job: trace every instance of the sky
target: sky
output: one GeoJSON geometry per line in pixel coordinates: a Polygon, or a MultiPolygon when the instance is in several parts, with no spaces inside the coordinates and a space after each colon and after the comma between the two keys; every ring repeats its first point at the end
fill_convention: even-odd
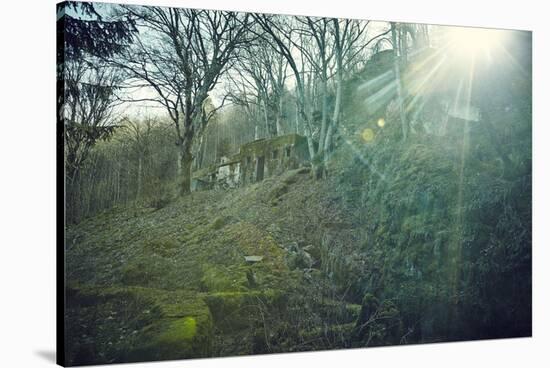
{"type": "MultiPolygon", "coordinates": [[[[444,33],[450,34],[454,44],[453,48],[460,52],[452,56],[459,58],[464,52],[481,52],[476,47],[487,49],[488,44],[495,41],[504,33],[510,31],[499,31],[460,27],[434,26],[430,26],[430,32],[437,43],[440,38],[435,36],[444,33]]],[[[151,116],[166,116],[167,114],[164,107],[153,102],[137,102],[133,103],[123,103],[118,108],[117,114],[122,115],[127,115],[132,117],[151,116]]],[[[210,93],[210,97],[216,106],[220,104],[223,99],[225,92],[229,87],[227,80],[222,77],[219,82],[210,93]]],[[[151,87],[142,87],[133,90],[126,97],[130,99],[156,98],[156,93],[151,87]]],[[[112,10],[119,5],[104,3],[95,3],[94,5],[97,12],[102,15],[105,19],[109,19],[112,10]]],[[[371,37],[388,28],[388,22],[371,22],[369,25],[369,36],[371,37]]],[[[287,69],[287,88],[291,91],[294,87],[294,79],[292,76],[290,67],[287,69]]],[[[68,15],[79,17],[86,19],[82,14],[78,14],[72,9],[68,9],[68,15]]],[[[137,27],[141,38],[147,37],[148,31],[146,33],[142,27],[137,27]]],[[[300,60],[297,56],[295,51],[295,59],[300,60]]]]}

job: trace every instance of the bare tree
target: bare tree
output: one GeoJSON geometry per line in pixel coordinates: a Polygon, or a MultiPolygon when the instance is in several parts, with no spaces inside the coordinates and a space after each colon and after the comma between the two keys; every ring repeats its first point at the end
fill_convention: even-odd
{"type": "MultiPolygon", "coordinates": [[[[292,44],[288,41],[292,41],[293,33],[292,25],[287,22],[286,24],[280,19],[271,16],[260,14],[255,14],[254,17],[264,32],[275,43],[271,46],[286,59],[293,73],[295,81],[298,112],[304,123],[304,130],[306,134],[308,146],[308,150],[311,158],[315,159],[315,147],[312,134],[311,114],[307,114],[307,105],[306,88],[304,82],[303,74],[301,73],[299,61],[295,56],[292,44]]],[[[311,165],[316,166],[315,160],[313,160],[311,165]]]]}
{"type": "MultiPolygon", "coordinates": [[[[283,99],[286,89],[285,85],[287,77],[288,62],[280,53],[274,51],[272,47],[266,44],[266,40],[260,38],[248,47],[240,52],[238,61],[229,75],[229,89],[228,94],[232,102],[245,108],[251,119],[263,120],[267,135],[272,137],[283,134],[282,121],[283,99]]],[[[257,130],[260,126],[256,125],[256,139],[260,138],[257,130]]]]}
{"type": "Polygon", "coordinates": [[[262,49],[255,44],[250,47],[242,50],[239,56],[239,60],[228,75],[229,84],[227,94],[233,104],[243,107],[245,110],[249,119],[255,122],[254,126],[255,130],[254,135],[255,139],[260,139],[260,126],[259,122],[263,120],[266,134],[270,136],[277,135],[273,132],[268,115],[269,79],[260,59],[259,56],[262,49]]]}
{"type": "Polygon", "coordinates": [[[308,147],[316,178],[322,177],[326,173],[325,168],[334,133],[337,127],[341,112],[342,92],[342,85],[347,72],[353,69],[359,62],[371,43],[389,33],[389,30],[383,30],[372,38],[367,32],[369,21],[363,21],[297,17],[284,19],[277,16],[255,15],[265,34],[274,42],[272,47],[285,57],[294,75],[298,112],[304,123],[304,130],[308,139],[308,147]],[[318,136],[314,125],[315,119],[313,107],[318,94],[320,98],[320,125],[318,136]],[[331,81],[335,81],[335,100],[331,119],[329,115],[328,95],[331,81]],[[318,146],[315,150],[314,137],[318,137],[318,146]]]}
{"type": "Polygon", "coordinates": [[[342,102],[342,87],[344,79],[351,73],[363,57],[366,50],[374,43],[389,33],[391,29],[381,30],[375,35],[370,36],[368,33],[370,22],[345,19],[332,19],[332,31],[334,39],[335,65],[335,81],[336,85],[335,92],[335,101],[332,118],[324,136],[324,140],[319,141],[323,146],[323,156],[326,162],[331,148],[333,135],[339,124],[342,102]]]}
{"type": "Polygon", "coordinates": [[[123,123],[123,131],[121,137],[123,141],[129,143],[130,151],[137,160],[136,179],[136,198],[140,198],[143,192],[144,162],[145,158],[150,154],[152,144],[152,140],[155,126],[162,127],[155,118],[147,117],[140,121],[126,117],[123,123]]]}
{"type": "Polygon", "coordinates": [[[323,142],[325,138],[328,124],[328,93],[329,71],[334,54],[335,47],[330,32],[332,21],[327,18],[317,18],[308,17],[304,18],[297,18],[298,22],[306,25],[306,29],[301,31],[314,40],[313,48],[308,48],[306,43],[302,43],[299,47],[300,52],[304,54],[314,69],[314,73],[320,85],[321,113],[321,125],[319,135],[319,143],[317,153],[319,157],[323,157],[324,146],[323,142]]]}
{"type": "Polygon", "coordinates": [[[223,11],[215,11],[154,7],[128,7],[123,8],[135,20],[142,37],[135,41],[136,47],[126,53],[124,59],[114,62],[120,67],[128,71],[130,79],[127,87],[148,87],[153,91],[153,97],[133,98],[132,101],[152,101],[163,106],[172,120],[177,136],[176,144],[180,147],[182,175],[181,182],[181,194],[189,193],[191,188],[191,174],[193,159],[193,146],[195,139],[203,133],[209,119],[201,118],[203,104],[221,76],[234,61],[236,49],[245,42],[246,30],[249,24],[249,16],[223,11]]]}

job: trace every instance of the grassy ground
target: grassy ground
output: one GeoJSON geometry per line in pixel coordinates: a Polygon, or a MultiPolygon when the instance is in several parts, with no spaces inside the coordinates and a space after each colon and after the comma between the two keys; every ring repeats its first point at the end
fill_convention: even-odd
{"type": "MultiPolygon", "coordinates": [[[[294,322],[293,309],[302,309],[305,305],[290,298],[302,288],[313,290],[309,284],[321,251],[311,245],[320,242],[318,226],[337,227],[344,222],[334,205],[335,198],[323,195],[325,182],[312,180],[308,169],[302,168],[237,190],[197,192],[179,199],[160,209],[142,207],[116,208],[68,228],[66,234],[68,359],[72,364],[132,361],[143,359],[168,359],[243,354],[330,347],[333,341],[321,341],[331,334],[324,327],[328,319],[314,318],[315,313],[294,322]],[[262,256],[261,262],[247,263],[244,256],[262,256]]],[[[324,290],[315,290],[316,295],[320,295],[314,306],[324,317],[335,316],[333,323],[340,329],[353,326],[360,307],[338,301],[329,301],[324,290]]]]}

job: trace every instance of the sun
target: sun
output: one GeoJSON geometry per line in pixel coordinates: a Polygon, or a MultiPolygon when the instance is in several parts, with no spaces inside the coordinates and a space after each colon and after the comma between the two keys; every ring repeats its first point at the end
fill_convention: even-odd
{"type": "Polygon", "coordinates": [[[475,57],[480,54],[489,54],[501,46],[504,41],[505,31],[490,29],[463,27],[449,27],[446,32],[448,47],[457,55],[471,57],[475,57]]]}

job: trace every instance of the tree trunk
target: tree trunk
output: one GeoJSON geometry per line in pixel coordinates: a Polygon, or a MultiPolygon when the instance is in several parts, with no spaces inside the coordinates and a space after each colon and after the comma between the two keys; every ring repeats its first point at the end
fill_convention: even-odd
{"type": "Polygon", "coordinates": [[[339,123],[340,111],[341,107],[342,91],[342,71],[338,70],[336,75],[337,79],[337,84],[335,105],[332,120],[327,130],[325,139],[324,144],[324,151],[325,165],[328,158],[328,154],[331,148],[333,135],[339,123]]]}
{"type": "Polygon", "coordinates": [[[273,130],[269,121],[268,114],[268,108],[267,103],[265,99],[262,99],[263,113],[264,120],[266,132],[266,136],[269,137],[273,137],[273,130]]]}
{"type": "Polygon", "coordinates": [[[296,103],[296,107],[295,124],[295,130],[296,134],[300,134],[299,119],[298,109],[298,105],[296,103]]]}
{"type": "Polygon", "coordinates": [[[205,136],[207,135],[206,130],[205,130],[200,137],[198,145],[195,156],[194,165],[193,165],[195,169],[200,169],[202,166],[203,157],[205,141],[205,136]]]}
{"type": "Polygon", "coordinates": [[[176,176],[178,179],[181,175],[182,170],[181,162],[182,164],[181,158],[181,154],[176,151],[176,155],[175,159],[176,165],[176,176]]]}
{"type": "Polygon", "coordinates": [[[214,153],[213,162],[217,164],[218,154],[219,134],[219,128],[217,122],[215,125],[216,138],[214,142],[214,153]]]}
{"type": "Polygon", "coordinates": [[[315,156],[315,149],[311,129],[309,117],[305,111],[306,102],[305,101],[304,93],[300,93],[297,97],[298,101],[299,111],[304,123],[304,131],[307,139],[308,149],[310,156],[311,161],[313,165],[316,154],[315,156]]]}
{"type": "Polygon", "coordinates": [[[181,194],[184,195],[191,193],[191,182],[192,172],[193,156],[190,149],[186,147],[183,147],[181,155],[181,194]]]}
{"type": "Polygon", "coordinates": [[[278,105],[277,109],[276,120],[276,135],[278,136],[283,135],[282,123],[281,114],[282,116],[283,101],[281,97],[279,97],[278,105]]]}
{"type": "Polygon", "coordinates": [[[67,176],[65,180],[65,193],[66,215],[66,223],[77,223],[79,215],[78,206],[78,194],[79,170],[72,170],[70,174],[67,171],[67,176]]]}
{"type": "Polygon", "coordinates": [[[391,22],[391,31],[393,47],[393,59],[395,79],[396,84],[397,92],[398,105],[401,123],[402,129],[402,136],[403,140],[407,140],[408,127],[404,108],[403,103],[403,97],[400,71],[399,60],[397,51],[398,47],[397,38],[397,31],[395,23],[391,22]]]}
{"type": "Polygon", "coordinates": [[[138,200],[141,196],[142,188],[142,161],[143,161],[141,153],[139,155],[138,162],[137,181],[137,192],[136,197],[138,200]]]}
{"type": "Polygon", "coordinates": [[[116,185],[116,197],[115,204],[119,204],[120,200],[121,178],[120,180],[121,170],[122,170],[121,165],[117,165],[116,185]]]}
{"type": "MultiPolygon", "coordinates": [[[[324,148],[325,148],[323,143],[325,139],[327,128],[328,113],[327,98],[327,89],[328,89],[326,76],[324,75],[321,77],[323,78],[321,86],[322,90],[321,89],[322,108],[321,106],[322,111],[321,118],[321,128],[319,138],[319,143],[317,153],[322,160],[324,153],[324,148]]],[[[323,67],[326,68],[326,66],[323,67]]],[[[323,73],[324,74],[327,72],[323,73]]]]}

